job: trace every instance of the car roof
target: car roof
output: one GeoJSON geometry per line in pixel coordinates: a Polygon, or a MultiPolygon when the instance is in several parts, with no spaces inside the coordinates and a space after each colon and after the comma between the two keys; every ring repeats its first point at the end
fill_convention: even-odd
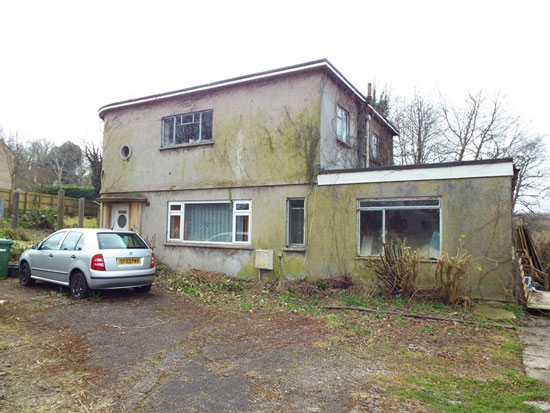
{"type": "Polygon", "coordinates": [[[125,233],[134,234],[136,233],[132,231],[122,230],[114,230],[102,228],[64,228],[57,231],[55,232],[66,231],[75,231],[87,233],[125,233]]]}

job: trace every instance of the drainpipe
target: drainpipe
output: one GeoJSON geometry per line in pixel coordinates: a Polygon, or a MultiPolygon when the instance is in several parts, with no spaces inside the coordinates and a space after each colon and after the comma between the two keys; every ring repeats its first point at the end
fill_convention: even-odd
{"type": "Polygon", "coordinates": [[[370,123],[371,117],[369,113],[368,108],[372,100],[372,84],[368,82],[368,93],[366,99],[367,111],[365,131],[365,152],[363,155],[365,159],[365,166],[366,168],[370,167],[369,161],[370,155],[370,123]]]}

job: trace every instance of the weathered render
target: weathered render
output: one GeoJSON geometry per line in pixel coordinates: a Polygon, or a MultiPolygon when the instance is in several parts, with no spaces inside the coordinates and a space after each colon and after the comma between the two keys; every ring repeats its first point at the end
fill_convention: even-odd
{"type": "Polygon", "coordinates": [[[1,139],[0,142],[0,189],[13,189],[13,180],[14,154],[1,139]]]}
{"type": "Polygon", "coordinates": [[[328,62],[323,60],[154,96],[110,104],[99,110],[105,122],[101,220],[104,227],[131,228],[146,237],[160,260],[175,269],[196,268],[223,272],[238,277],[326,278],[345,274],[370,283],[373,277],[365,269],[365,260],[376,259],[375,237],[404,236],[426,249],[420,283],[430,284],[437,257],[446,252],[455,254],[461,247],[472,254],[470,295],[490,299],[509,300],[512,293],[512,266],[511,192],[513,173],[511,160],[436,165],[420,168],[392,167],[392,138],[398,131],[369,104],[369,97],[364,97],[328,62]],[[272,266],[262,261],[267,257],[273,261],[272,266]]]}

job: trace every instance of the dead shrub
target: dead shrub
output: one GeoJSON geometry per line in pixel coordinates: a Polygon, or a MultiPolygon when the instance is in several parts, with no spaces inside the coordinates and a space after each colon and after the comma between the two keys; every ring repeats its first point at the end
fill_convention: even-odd
{"type": "Polygon", "coordinates": [[[429,291],[433,294],[434,300],[449,304],[455,304],[464,299],[464,289],[463,291],[464,281],[467,276],[467,270],[471,261],[471,256],[460,249],[456,255],[451,255],[445,252],[438,260],[434,275],[435,281],[435,287],[429,291]]]}
{"type": "Polygon", "coordinates": [[[411,251],[411,248],[398,240],[393,240],[388,243],[384,244],[384,254],[377,259],[366,261],[366,267],[375,273],[378,287],[383,294],[389,297],[401,296],[404,297],[412,297],[416,291],[416,281],[420,259],[419,250],[411,251]]]}

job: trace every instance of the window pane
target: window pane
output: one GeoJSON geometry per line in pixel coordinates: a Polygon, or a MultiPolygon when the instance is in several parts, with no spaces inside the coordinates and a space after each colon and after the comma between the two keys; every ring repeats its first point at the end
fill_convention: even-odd
{"type": "Polygon", "coordinates": [[[290,245],[304,245],[304,227],[305,223],[304,214],[304,199],[293,199],[288,201],[288,241],[290,245]]]}
{"type": "Polygon", "coordinates": [[[236,203],[236,210],[239,211],[248,211],[249,209],[249,204],[245,203],[236,203]]]}
{"type": "Polygon", "coordinates": [[[63,250],[75,250],[76,246],[82,235],[82,233],[76,232],[69,232],[69,233],[63,242],[60,249],[63,250]]]}
{"type": "Polygon", "coordinates": [[[165,118],[163,121],[163,140],[162,145],[164,146],[173,144],[174,118],[165,118]]]}
{"type": "Polygon", "coordinates": [[[170,233],[169,238],[172,239],[179,239],[180,237],[181,220],[181,216],[177,215],[179,216],[170,216],[170,233]]]}
{"type": "Polygon", "coordinates": [[[232,223],[233,211],[230,203],[222,203],[218,204],[212,203],[206,204],[186,204],[185,211],[184,240],[195,241],[224,242],[232,242],[232,223]]]}
{"type": "Polygon", "coordinates": [[[135,234],[123,233],[98,233],[97,236],[98,241],[99,249],[118,249],[147,248],[146,244],[142,241],[140,237],[135,234]]]}
{"type": "Polygon", "coordinates": [[[236,216],[236,231],[235,240],[238,242],[248,242],[249,238],[249,216],[236,216]]]}
{"type": "Polygon", "coordinates": [[[419,249],[421,257],[436,258],[440,258],[439,210],[423,210],[406,209],[402,210],[386,210],[386,240],[388,243],[390,239],[398,239],[405,242],[413,250],[419,249]]]}
{"type": "Polygon", "coordinates": [[[201,140],[212,140],[212,125],[213,113],[211,110],[209,111],[202,112],[202,123],[201,136],[201,140]]]}
{"type": "Polygon", "coordinates": [[[62,232],[51,236],[46,240],[42,243],[41,249],[48,250],[57,249],[59,243],[64,236],[66,232],[62,232]]]}
{"type": "Polygon", "coordinates": [[[192,123],[193,121],[193,113],[189,113],[191,114],[185,114],[181,116],[181,124],[192,123]]]}
{"type": "Polygon", "coordinates": [[[181,204],[173,204],[170,206],[170,210],[173,211],[181,211],[181,207],[182,208],[181,204]]]}
{"type": "Polygon", "coordinates": [[[383,253],[382,229],[383,211],[360,211],[360,249],[359,256],[377,256],[383,253]]]}

